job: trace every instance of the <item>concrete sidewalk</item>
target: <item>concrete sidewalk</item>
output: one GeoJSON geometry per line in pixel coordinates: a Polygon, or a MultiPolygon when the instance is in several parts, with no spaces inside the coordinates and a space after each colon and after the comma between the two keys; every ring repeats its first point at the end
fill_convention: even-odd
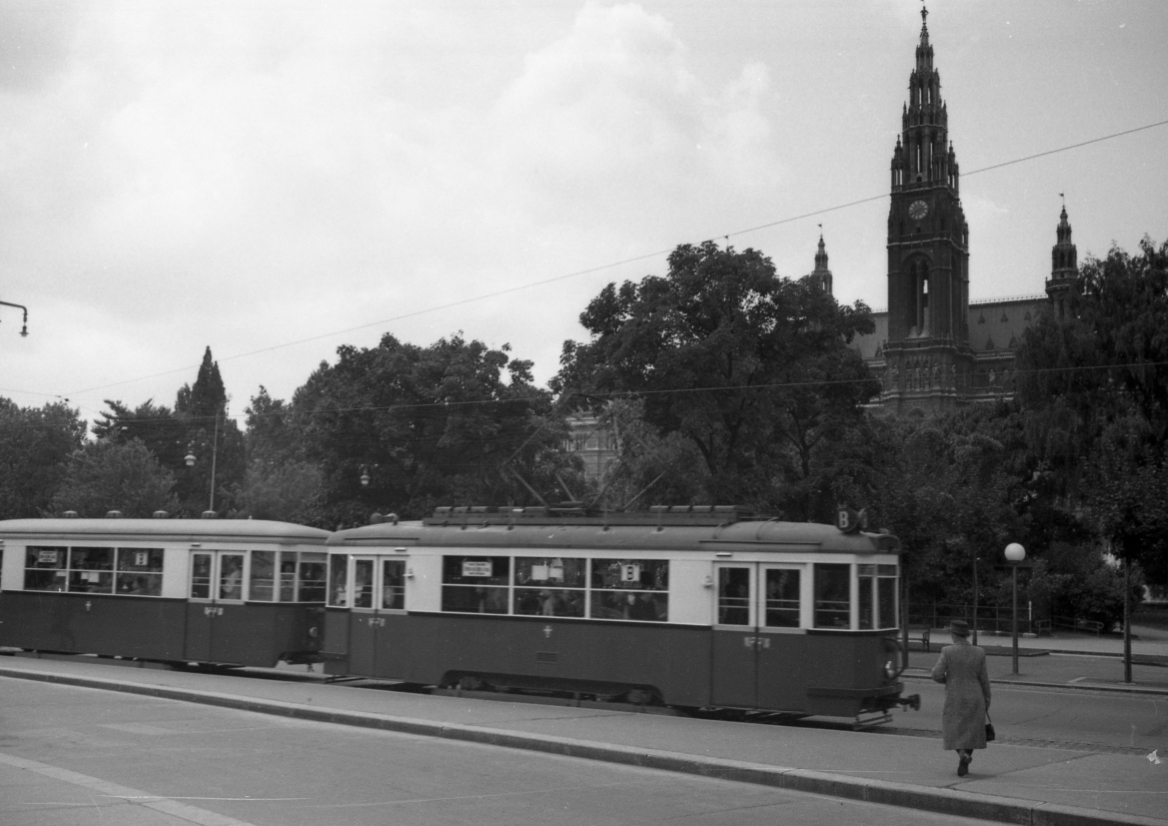
{"type": "Polygon", "coordinates": [[[934,739],[794,727],[777,727],[616,710],[501,702],[366,689],[326,683],[319,675],[303,674],[295,681],[99,664],[91,660],[59,661],[16,658],[0,659],[0,676],[120,691],[320,721],[451,738],[676,771],[990,820],[1029,824],[1168,824],[1168,758],[1161,765],[1139,756],[996,744],[977,754],[968,777],[956,777],[955,758],[934,739]]]}

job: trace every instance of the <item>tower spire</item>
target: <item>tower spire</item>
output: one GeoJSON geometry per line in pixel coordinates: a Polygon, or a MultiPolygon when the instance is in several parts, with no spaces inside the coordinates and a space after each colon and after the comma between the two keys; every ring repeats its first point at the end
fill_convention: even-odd
{"type": "Polygon", "coordinates": [[[812,285],[829,295],[833,294],[833,277],[828,265],[828,256],[826,252],[822,229],[822,224],[819,224],[820,234],[818,245],[818,250],[815,256],[815,270],[809,275],[812,285]]]}

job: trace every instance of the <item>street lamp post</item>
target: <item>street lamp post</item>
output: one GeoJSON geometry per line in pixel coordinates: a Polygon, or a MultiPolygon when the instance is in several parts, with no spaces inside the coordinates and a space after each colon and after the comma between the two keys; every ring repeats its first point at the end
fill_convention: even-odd
{"type": "Polygon", "coordinates": [[[28,311],[25,306],[0,300],[0,305],[21,309],[23,312],[23,326],[20,334],[23,338],[28,336],[27,326],[28,311]]]}
{"type": "Polygon", "coordinates": [[[1018,614],[1017,595],[1018,565],[1025,559],[1026,553],[1024,547],[1018,543],[1010,543],[1005,549],[1005,555],[1012,568],[1013,592],[1012,631],[1013,641],[1012,656],[1013,674],[1018,676],[1018,626],[1017,622],[1018,614]]]}
{"type": "MultiPolygon", "coordinates": [[[[210,483],[209,502],[208,514],[214,514],[215,481],[217,466],[217,440],[218,422],[219,416],[217,411],[215,416],[213,432],[212,451],[212,459],[210,483]]],[[[192,467],[196,461],[196,457],[193,452],[193,445],[188,447],[188,452],[184,459],[187,466],[192,467]]]]}
{"type": "Polygon", "coordinates": [[[972,641],[974,645],[978,645],[978,609],[979,605],[978,558],[976,549],[973,554],[973,618],[972,641]]]}

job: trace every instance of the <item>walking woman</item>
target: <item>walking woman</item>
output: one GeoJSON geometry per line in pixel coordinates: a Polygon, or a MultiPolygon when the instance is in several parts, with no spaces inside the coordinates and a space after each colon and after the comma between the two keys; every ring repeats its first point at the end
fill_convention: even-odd
{"type": "Polygon", "coordinates": [[[991,694],[984,649],[968,643],[969,627],[965,621],[953,620],[948,628],[953,644],[943,647],[939,660],[932,670],[932,680],[945,684],[945,699],[942,716],[943,749],[957,751],[959,759],[957,774],[962,777],[967,774],[974,750],[986,748],[985,722],[991,699],[991,694]]]}

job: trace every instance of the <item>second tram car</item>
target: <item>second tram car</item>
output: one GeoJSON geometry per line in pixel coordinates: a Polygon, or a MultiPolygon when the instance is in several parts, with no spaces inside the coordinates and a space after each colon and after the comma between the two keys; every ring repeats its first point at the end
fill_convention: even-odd
{"type": "Polygon", "coordinates": [[[594,515],[575,510],[442,508],[420,524],[388,522],[340,531],[329,539],[329,587],[322,655],[325,673],[392,679],[433,686],[558,691],[679,707],[760,710],[802,715],[887,719],[890,708],[920,701],[902,697],[896,630],[898,626],[899,542],[892,535],[843,530],[830,525],[747,519],[734,507],[654,508],[650,513],[594,515]]]}
{"type": "Polygon", "coordinates": [[[292,524],[260,520],[47,518],[0,521],[0,646],[43,652],[103,655],[154,661],[272,667],[279,661],[312,662],[320,645],[319,625],[325,596],[327,531],[292,524]]]}

